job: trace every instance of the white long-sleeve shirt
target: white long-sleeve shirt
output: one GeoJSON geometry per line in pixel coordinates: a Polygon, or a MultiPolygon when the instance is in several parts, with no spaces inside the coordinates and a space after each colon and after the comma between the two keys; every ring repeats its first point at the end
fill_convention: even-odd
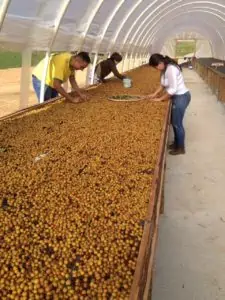
{"type": "Polygon", "coordinates": [[[176,66],[172,65],[168,65],[166,71],[161,77],[161,84],[166,90],[169,95],[179,95],[184,94],[189,91],[185,85],[183,76],[181,71],[176,66]]]}

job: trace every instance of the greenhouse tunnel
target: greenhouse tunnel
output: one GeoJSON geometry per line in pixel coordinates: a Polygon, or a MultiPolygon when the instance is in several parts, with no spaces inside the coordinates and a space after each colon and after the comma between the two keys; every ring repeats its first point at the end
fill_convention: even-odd
{"type": "MultiPolygon", "coordinates": [[[[31,51],[44,51],[48,53],[56,51],[70,51],[85,50],[95,55],[94,64],[96,64],[98,54],[108,54],[113,51],[119,51],[129,59],[129,64],[123,63],[123,70],[132,68],[146,62],[151,51],[157,52],[167,49],[169,39],[175,37],[180,31],[201,34],[200,40],[210,43],[212,56],[219,59],[224,59],[224,12],[225,6],[223,1],[189,1],[181,0],[177,1],[143,0],[135,1],[123,0],[119,1],[87,0],[80,2],[71,0],[63,1],[51,0],[47,2],[39,0],[35,0],[28,2],[24,0],[19,1],[13,0],[1,0],[0,23],[0,40],[2,49],[9,49],[13,51],[22,51],[23,55],[24,76],[22,75],[21,91],[23,95],[20,107],[25,107],[27,103],[28,85],[27,67],[30,65],[31,51]]],[[[210,51],[206,50],[202,55],[208,56],[210,51]]],[[[173,46],[172,39],[170,45],[170,54],[173,46]]]]}
{"type": "MultiPolygon", "coordinates": [[[[0,0],[0,78],[0,124],[10,116],[44,104],[44,91],[47,71],[52,53],[63,52],[77,53],[84,50],[90,55],[91,63],[84,72],[76,71],[76,78],[79,85],[86,90],[94,88],[94,73],[99,62],[110,57],[113,52],[122,54],[123,60],[118,66],[119,73],[137,72],[148,66],[150,56],[154,53],[161,53],[177,60],[180,65],[194,58],[198,61],[184,70],[184,77],[192,94],[192,106],[187,120],[188,136],[190,140],[190,151],[185,155],[186,159],[178,157],[178,161],[168,158],[168,169],[165,162],[168,136],[164,137],[164,151],[160,161],[160,181],[155,180],[159,187],[157,197],[163,197],[164,189],[164,171],[166,174],[165,187],[166,208],[166,217],[162,216],[162,229],[159,224],[159,216],[155,217],[151,249],[157,244],[156,251],[152,253],[143,252],[147,262],[147,266],[138,258],[139,265],[136,269],[129,298],[119,298],[106,296],[102,298],[73,298],[77,299],[116,299],[147,300],[153,290],[152,300],[187,300],[191,299],[206,300],[225,299],[225,271],[223,258],[225,246],[224,241],[216,248],[206,246],[205,241],[220,241],[225,220],[225,207],[221,208],[221,198],[218,193],[223,193],[223,181],[225,177],[225,163],[222,152],[218,152],[217,159],[211,147],[225,149],[224,116],[225,88],[225,1],[156,0],[0,0]],[[31,85],[34,62],[39,62],[40,58],[44,60],[44,68],[41,83],[41,99],[38,103],[31,85]],[[194,42],[194,50],[178,56],[179,41],[194,42]],[[4,57],[15,57],[19,58],[14,67],[10,62],[5,68],[4,57]],[[204,199],[207,192],[212,203],[215,197],[218,202],[215,208],[204,199]],[[158,226],[159,228],[159,239],[158,244],[153,240],[158,238],[158,226]],[[184,223],[193,217],[193,223],[184,223]],[[200,199],[200,204],[194,203],[195,199],[200,199]],[[215,251],[213,260],[209,253],[215,251]],[[203,274],[205,264],[207,275],[203,274]],[[206,133],[214,137],[210,140],[206,133]],[[179,233],[176,237],[172,229],[179,233]],[[187,242],[181,238],[187,236],[187,242]],[[200,245],[201,237],[205,239],[200,245]],[[219,223],[214,225],[215,218],[219,223]],[[207,229],[211,223],[213,228],[207,229]],[[189,207],[185,201],[190,201],[189,207]],[[204,125],[206,130],[200,127],[204,125]],[[198,232],[203,229],[204,233],[198,232]]],[[[154,207],[154,213],[163,211],[163,205],[154,207]]],[[[6,149],[0,144],[0,155],[5,155],[6,149]]],[[[143,226],[147,228],[152,221],[146,218],[143,226]]],[[[0,299],[10,299],[1,297],[1,277],[0,279],[0,299]]],[[[70,91],[66,81],[64,88],[70,91]]],[[[145,174],[150,175],[148,169],[145,174]]],[[[146,88],[147,84],[142,77],[146,88]]]]}

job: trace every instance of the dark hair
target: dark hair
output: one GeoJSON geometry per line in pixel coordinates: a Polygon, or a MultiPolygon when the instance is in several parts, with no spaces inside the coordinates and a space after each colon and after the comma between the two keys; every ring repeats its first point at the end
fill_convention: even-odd
{"type": "Polygon", "coordinates": [[[85,62],[89,64],[91,63],[91,60],[89,56],[88,52],[80,52],[76,55],[75,56],[80,58],[85,62]]]}
{"type": "Polygon", "coordinates": [[[181,72],[182,70],[182,69],[178,63],[173,59],[168,56],[164,56],[160,54],[156,53],[152,55],[151,56],[149,61],[149,65],[153,67],[157,67],[160,63],[164,63],[165,65],[165,70],[166,70],[168,65],[173,65],[177,67],[181,72]]]}
{"type": "Polygon", "coordinates": [[[119,53],[115,52],[110,56],[110,59],[115,61],[120,62],[122,61],[122,57],[119,53]]]}

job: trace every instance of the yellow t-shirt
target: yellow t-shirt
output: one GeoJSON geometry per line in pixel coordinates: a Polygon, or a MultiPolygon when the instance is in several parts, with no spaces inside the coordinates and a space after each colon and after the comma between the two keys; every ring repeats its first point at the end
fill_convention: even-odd
{"type": "MultiPolygon", "coordinates": [[[[71,70],[70,65],[69,65],[72,54],[70,53],[60,53],[58,54],[53,54],[51,55],[48,67],[46,79],[45,84],[51,87],[53,87],[53,83],[54,79],[58,79],[63,82],[66,82],[71,75],[74,75],[74,70],[71,70]]],[[[39,63],[34,69],[32,73],[35,76],[40,80],[42,79],[44,67],[44,63],[45,59],[44,59],[39,62],[39,63]]]]}

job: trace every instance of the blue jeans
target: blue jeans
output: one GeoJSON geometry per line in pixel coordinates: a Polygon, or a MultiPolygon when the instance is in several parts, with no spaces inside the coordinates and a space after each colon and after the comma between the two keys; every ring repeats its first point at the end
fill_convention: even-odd
{"type": "Polygon", "coordinates": [[[176,95],[172,96],[172,110],[171,121],[174,133],[174,142],[176,147],[179,148],[184,148],[185,146],[185,132],[183,124],[183,120],[186,109],[187,108],[189,104],[191,99],[191,95],[189,91],[187,93],[180,95],[176,95]]]}
{"type": "MultiPolygon", "coordinates": [[[[47,85],[45,85],[44,101],[46,101],[50,99],[54,98],[58,96],[58,92],[53,88],[47,85]]],[[[38,78],[33,75],[32,74],[32,79],[33,87],[37,96],[37,97],[40,103],[40,96],[41,86],[41,82],[38,78]]]]}

